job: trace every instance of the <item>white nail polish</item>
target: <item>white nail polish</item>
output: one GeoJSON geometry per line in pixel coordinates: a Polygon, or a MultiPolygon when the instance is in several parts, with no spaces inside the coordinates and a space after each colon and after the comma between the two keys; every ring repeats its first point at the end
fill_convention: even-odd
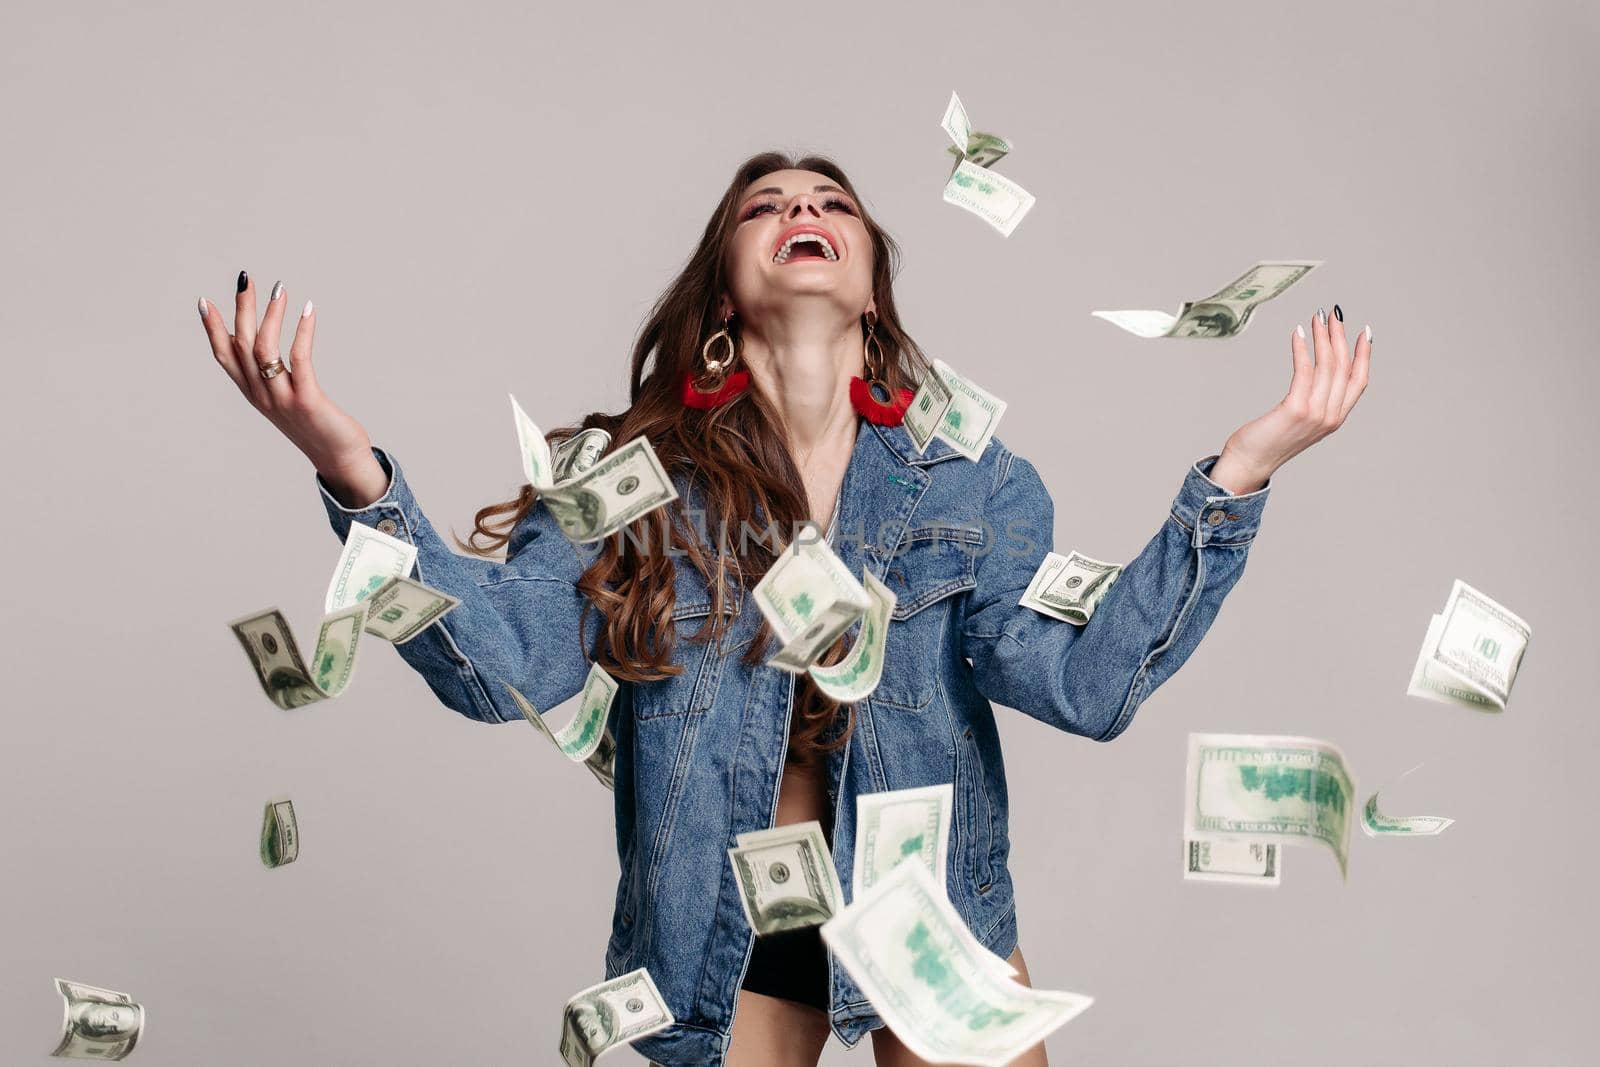
{"type": "Polygon", "coordinates": [[[308,299],[304,305],[300,317],[303,318],[308,317],[311,313],[313,308],[312,301],[308,299]]]}
{"type": "Polygon", "coordinates": [[[207,311],[207,302],[204,297],[200,297],[198,301],[198,312],[201,318],[205,319],[207,311]]]}
{"type": "Polygon", "coordinates": [[[1303,325],[1297,325],[1295,331],[1296,335],[1299,339],[1304,340],[1306,335],[1303,325]]]}
{"type": "Polygon", "coordinates": [[[1365,328],[1364,332],[1365,332],[1367,342],[1370,346],[1373,342],[1373,333],[1369,323],[1365,328]]]}

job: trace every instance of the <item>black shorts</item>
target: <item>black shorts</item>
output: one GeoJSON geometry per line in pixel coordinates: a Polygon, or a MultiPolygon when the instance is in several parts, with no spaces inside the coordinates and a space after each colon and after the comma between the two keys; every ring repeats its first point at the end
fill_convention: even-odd
{"type": "Polygon", "coordinates": [[[826,1013],[829,999],[826,949],[818,925],[756,937],[742,987],[751,992],[803,1003],[826,1013]]]}

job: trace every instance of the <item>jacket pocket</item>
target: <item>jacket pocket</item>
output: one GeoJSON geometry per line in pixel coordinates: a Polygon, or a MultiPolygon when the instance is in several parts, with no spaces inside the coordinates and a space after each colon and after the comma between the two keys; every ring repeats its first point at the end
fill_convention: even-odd
{"type": "Polygon", "coordinates": [[[726,642],[719,653],[715,639],[702,644],[688,639],[697,632],[711,611],[710,604],[699,603],[679,606],[673,612],[673,624],[677,630],[671,662],[682,669],[676,676],[656,681],[632,683],[634,715],[637,719],[646,720],[665,716],[703,713],[713,705],[724,662],[730,657],[726,642]]]}
{"type": "Polygon", "coordinates": [[[884,580],[897,598],[887,635],[883,676],[871,699],[890,708],[921,711],[933,700],[937,685],[937,666],[944,656],[943,644],[949,622],[951,598],[975,588],[976,554],[983,542],[981,529],[944,526],[929,526],[909,529],[890,559],[884,580]]]}
{"type": "Polygon", "coordinates": [[[960,749],[965,772],[963,789],[971,872],[974,885],[979,893],[987,892],[994,884],[994,870],[992,860],[995,838],[993,813],[981,756],[971,727],[963,727],[960,749]]]}

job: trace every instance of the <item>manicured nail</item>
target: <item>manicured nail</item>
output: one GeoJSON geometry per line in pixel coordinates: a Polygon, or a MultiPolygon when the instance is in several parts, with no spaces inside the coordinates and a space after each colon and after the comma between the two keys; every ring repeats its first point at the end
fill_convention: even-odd
{"type": "Polygon", "coordinates": [[[1373,342],[1373,334],[1371,326],[1367,325],[1364,330],[1365,336],[1370,348],[1373,342]]]}
{"type": "Polygon", "coordinates": [[[1303,325],[1297,325],[1295,331],[1296,335],[1299,339],[1304,340],[1306,336],[1303,325]]]}
{"type": "Polygon", "coordinates": [[[207,311],[207,302],[204,297],[200,297],[198,301],[198,312],[203,321],[206,317],[207,311]]]}
{"type": "Polygon", "coordinates": [[[1328,321],[1327,313],[1323,308],[1319,307],[1318,312],[1318,317],[1321,324],[1326,326],[1328,321]]]}
{"type": "Polygon", "coordinates": [[[283,291],[283,283],[281,281],[276,281],[270,292],[269,299],[269,303],[277,300],[281,295],[283,291]]]}
{"type": "Polygon", "coordinates": [[[312,312],[313,308],[312,301],[308,299],[304,305],[300,317],[303,318],[308,317],[312,312]]]}
{"type": "Polygon", "coordinates": [[[242,269],[238,274],[237,283],[237,292],[242,293],[246,288],[248,284],[248,277],[246,271],[242,269]]]}
{"type": "Polygon", "coordinates": [[[1342,323],[1344,318],[1341,307],[1335,303],[1334,312],[1335,317],[1342,323]]]}

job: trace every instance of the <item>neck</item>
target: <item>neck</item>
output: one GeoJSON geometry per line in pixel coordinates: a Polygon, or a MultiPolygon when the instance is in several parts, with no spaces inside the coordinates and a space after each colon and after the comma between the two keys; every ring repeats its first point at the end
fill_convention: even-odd
{"type": "Polygon", "coordinates": [[[863,354],[859,329],[853,323],[840,330],[835,322],[824,329],[801,323],[766,323],[759,329],[748,329],[742,339],[741,355],[756,385],[780,413],[789,448],[797,463],[804,467],[814,455],[849,449],[855,440],[857,416],[849,400],[849,378],[862,372],[863,354]]]}

